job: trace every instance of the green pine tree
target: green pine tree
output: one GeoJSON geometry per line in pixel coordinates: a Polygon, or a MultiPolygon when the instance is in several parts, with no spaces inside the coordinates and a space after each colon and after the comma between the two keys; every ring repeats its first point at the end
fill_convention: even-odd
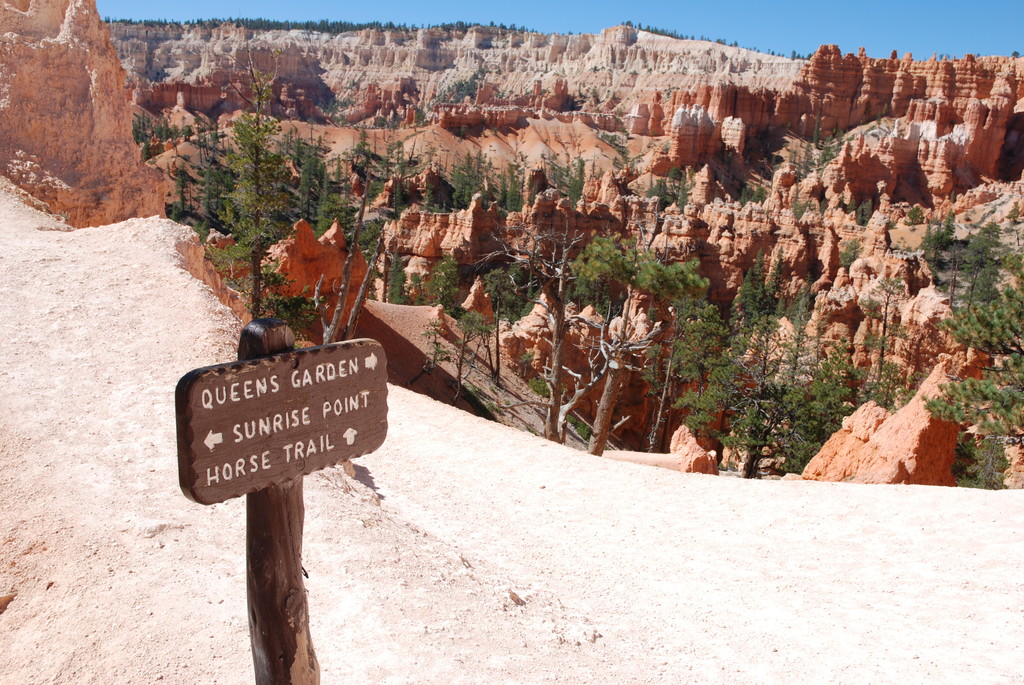
{"type": "Polygon", "coordinates": [[[995,223],[987,223],[970,236],[965,247],[962,269],[962,277],[965,284],[961,304],[969,308],[979,304],[990,303],[999,297],[998,287],[1001,279],[1001,258],[1004,250],[1000,238],[1000,226],[995,223]]]}
{"type": "Polygon", "coordinates": [[[249,111],[239,117],[234,126],[235,149],[228,156],[229,167],[235,176],[234,189],[225,199],[224,221],[237,243],[223,252],[219,261],[233,264],[246,276],[236,282],[244,295],[249,312],[255,318],[271,315],[266,300],[268,286],[264,262],[268,248],[289,234],[290,226],[284,218],[291,205],[290,196],[286,187],[289,175],[282,155],[273,151],[273,141],[279,130],[279,122],[265,113],[272,99],[273,76],[260,71],[249,64],[252,95],[249,111]]]}
{"type": "Polygon", "coordinates": [[[408,297],[406,293],[406,275],[402,259],[393,256],[392,258],[388,276],[388,288],[386,301],[395,304],[408,304],[408,297]]]}
{"type": "Polygon", "coordinates": [[[440,304],[453,316],[457,315],[456,307],[460,284],[460,272],[458,263],[452,255],[448,254],[443,257],[435,266],[428,282],[425,287],[425,296],[429,304],[440,304]]]}
{"type": "Polygon", "coordinates": [[[673,337],[671,359],[674,378],[683,389],[673,406],[686,412],[683,421],[696,437],[719,439],[724,435],[720,418],[728,405],[735,386],[735,378],[739,370],[732,357],[730,346],[731,333],[717,306],[706,301],[682,301],[677,307],[678,317],[673,337]]]}
{"type": "Polygon", "coordinates": [[[1019,441],[1024,439],[1024,262],[1020,256],[1007,259],[1006,269],[1010,277],[1008,284],[1001,289],[995,301],[960,311],[945,325],[958,342],[991,355],[994,361],[984,369],[981,379],[963,379],[944,386],[943,397],[928,402],[928,408],[935,415],[948,420],[975,425],[982,434],[1005,437],[1019,441]]]}
{"type": "Polygon", "coordinates": [[[743,329],[748,329],[768,317],[774,316],[778,310],[781,285],[781,262],[777,261],[770,274],[766,274],[764,253],[758,252],[753,265],[745,274],[733,304],[733,323],[743,329]]]}
{"type": "Polygon", "coordinates": [[[475,194],[485,192],[492,170],[490,163],[480,150],[474,154],[469,152],[457,163],[452,172],[450,182],[453,187],[453,204],[456,209],[464,209],[468,208],[475,194]]]}

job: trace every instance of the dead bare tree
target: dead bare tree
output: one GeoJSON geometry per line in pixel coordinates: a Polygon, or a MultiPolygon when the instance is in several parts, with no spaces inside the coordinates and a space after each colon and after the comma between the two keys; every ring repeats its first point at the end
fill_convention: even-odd
{"type": "MultiPolygon", "coordinates": [[[[612,422],[615,407],[622,384],[628,372],[641,370],[635,363],[643,353],[653,346],[663,332],[663,321],[649,326],[646,316],[632,311],[631,302],[627,301],[621,316],[602,324],[599,331],[599,350],[607,370],[601,395],[595,415],[592,434],[588,446],[588,452],[600,456],[606,447],[609,435],[613,429],[612,422]]],[[[620,420],[619,426],[631,417],[626,416],[620,420]]]]}
{"type": "Polygon", "coordinates": [[[333,312],[329,311],[329,305],[323,294],[323,276],[319,279],[314,291],[313,301],[315,308],[319,312],[324,333],[322,341],[326,344],[341,340],[347,340],[353,336],[373,279],[372,271],[379,258],[385,242],[385,233],[382,229],[377,238],[373,252],[367,261],[368,272],[356,291],[356,298],[342,327],[342,321],[349,295],[355,284],[352,283],[352,270],[356,255],[361,252],[360,239],[365,228],[365,216],[373,174],[371,167],[373,160],[373,153],[362,142],[353,152],[352,162],[355,173],[361,177],[363,184],[360,206],[342,270],[342,279],[333,292],[337,299],[333,312]]]}
{"type": "MultiPolygon", "coordinates": [[[[545,407],[544,437],[551,441],[564,442],[564,426],[568,411],[564,410],[567,379],[574,377],[564,364],[566,340],[570,319],[567,315],[570,288],[575,278],[572,263],[590,237],[587,233],[572,229],[566,219],[547,227],[507,226],[502,250],[491,257],[519,264],[537,287],[537,294],[529,299],[542,311],[550,332],[551,354],[541,376],[548,389],[548,397],[542,402],[530,402],[545,407]]],[[[568,399],[572,400],[579,393],[580,387],[574,382],[575,387],[568,399]]],[[[577,397],[571,406],[579,402],[577,397]]]]}
{"type": "MultiPolygon", "coordinates": [[[[601,349],[608,368],[608,375],[596,413],[593,432],[589,445],[589,452],[599,455],[603,452],[611,426],[612,414],[621,384],[628,370],[633,369],[634,359],[653,345],[660,336],[665,323],[649,323],[646,313],[639,311],[640,293],[646,293],[646,297],[662,304],[687,293],[694,294],[706,287],[706,282],[698,275],[696,262],[665,264],[645,248],[625,247],[615,239],[600,237],[592,241],[578,261],[578,269],[581,279],[619,289],[621,314],[601,330],[601,349]]],[[[610,306],[607,319],[612,319],[610,306]]]]}

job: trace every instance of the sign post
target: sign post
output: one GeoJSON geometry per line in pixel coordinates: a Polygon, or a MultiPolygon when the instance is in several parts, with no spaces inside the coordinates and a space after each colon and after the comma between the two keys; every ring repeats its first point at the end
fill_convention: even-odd
{"type": "Polygon", "coordinates": [[[238,362],[194,370],[181,378],[176,389],[179,483],[186,497],[205,505],[244,495],[247,501],[247,584],[249,627],[257,685],[319,684],[319,669],[309,632],[308,607],[301,562],[304,516],[303,475],[378,449],[387,433],[386,360],[382,347],[373,340],[359,340],[294,351],[294,336],[282,320],[259,318],[246,326],[239,339],[238,362]]]}

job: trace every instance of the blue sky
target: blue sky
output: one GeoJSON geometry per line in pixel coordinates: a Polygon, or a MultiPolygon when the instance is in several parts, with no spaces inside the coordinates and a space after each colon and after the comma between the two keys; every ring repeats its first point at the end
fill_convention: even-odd
{"type": "Polygon", "coordinates": [[[139,2],[135,0],[96,0],[100,14],[104,17],[176,20],[231,17],[257,17],[298,20],[329,19],[359,22],[377,20],[420,25],[457,21],[514,24],[542,31],[565,33],[595,32],[626,20],[673,30],[682,34],[703,35],[766,51],[810,53],[821,43],[837,43],[845,53],[864,45],[870,56],[887,57],[892,50],[912,52],[917,59],[927,59],[932,53],[955,55],[1024,53],[1024,0],[906,2],[867,0],[849,2],[793,0],[715,2],[682,0],[617,2],[566,0],[524,0],[509,2],[393,0],[386,2],[333,3],[310,0],[275,1],[253,0],[187,0],[139,2]]]}

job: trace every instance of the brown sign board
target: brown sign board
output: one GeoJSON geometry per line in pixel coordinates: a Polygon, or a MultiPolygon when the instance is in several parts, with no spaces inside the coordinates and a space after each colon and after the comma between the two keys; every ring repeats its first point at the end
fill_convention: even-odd
{"type": "Polygon", "coordinates": [[[374,451],[382,445],[387,431],[387,373],[384,349],[374,340],[360,339],[194,370],[182,377],[175,390],[180,488],[189,499],[202,504],[212,504],[278,484],[374,451]]]}

